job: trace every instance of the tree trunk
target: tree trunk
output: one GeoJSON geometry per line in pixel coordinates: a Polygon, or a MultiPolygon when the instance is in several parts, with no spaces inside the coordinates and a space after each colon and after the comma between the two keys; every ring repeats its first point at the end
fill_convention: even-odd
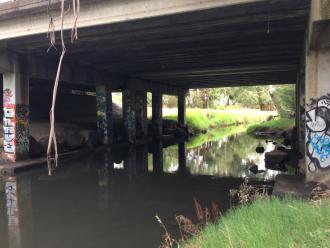
{"type": "Polygon", "coordinates": [[[267,87],[269,94],[275,107],[277,111],[280,116],[280,117],[287,118],[288,116],[288,115],[284,109],[282,108],[279,100],[276,95],[275,93],[274,95],[274,90],[272,86],[271,85],[267,87]]]}

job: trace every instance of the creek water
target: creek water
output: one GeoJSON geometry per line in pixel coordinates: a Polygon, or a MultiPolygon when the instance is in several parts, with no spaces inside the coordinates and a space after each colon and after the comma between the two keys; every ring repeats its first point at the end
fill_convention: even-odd
{"type": "Polygon", "coordinates": [[[179,236],[179,231],[174,217],[179,214],[195,219],[193,199],[195,196],[202,205],[209,205],[212,201],[218,204],[223,212],[230,208],[229,190],[239,185],[245,176],[253,180],[271,182],[277,173],[268,169],[256,176],[247,169],[253,164],[259,165],[259,169],[264,169],[264,154],[257,154],[254,149],[262,144],[268,151],[274,148],[273,144],[251,137],[244,133],[231,134],[236,130],[230,129],[211,135],[207,134],[193,138],[190,142],[173,145],[161,150],[161,143],[132,148],[118,149],[106,153],[97,152],[74,159],[62,161],[53,176],[49,177],[45,167],[20,174],[14,177],[3,177],[0,182],[0,248],[92,248],[115,247],[159,247],[163,231],[154,217],[158,215],[175,238],[179,236]]]}

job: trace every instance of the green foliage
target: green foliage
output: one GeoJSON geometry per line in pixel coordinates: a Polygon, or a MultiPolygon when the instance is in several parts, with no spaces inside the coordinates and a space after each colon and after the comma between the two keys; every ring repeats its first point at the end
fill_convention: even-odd
{"type": "MultiPolygon", "coordinates": [[[[188,109],[186,115],[186,121],[188,126],[193,129],[197,131],[203,130],[207,130],[211,128],[216,128],[233,125],[255,123],[265,121],[269,115],[269,113],[255,110],[217,110],[195,109],[188,109]]],[[[174,115],[166,115],[164,112],[164,118],[167,119],[176,120],[178,116],[174,115]]]]}
{"type": "Polygon", "coordinates": [[[210,224],[203,230],[201,234],[193,238],[190,242],[185,244],[184,247],[201,247],[205,248],[232,247],[262,248],[267,247],[281,248],[286,247],[309,248],[322,247],[330,247],[330,231],[329,227],[330,219],[330,200],[324,201],[318,204],[311,202],[306,202],[298,200],[290,199],[267,198],[258,200],[250,205],[245,205],[232,210],[215,224],[210,224]]]}
{"type": "Polygon", "coordinates": [[[280,116],[284,117],[288,117],[290,114],[295,112],[295,86],[293,85],[282,85],[278,86],[275,86],[274,96],[278,99],[278,104],[281,106],[277,106],[280,116]]]}
{"type": "Polygon", "coordinates": [[[279,119],[273,120],[264,122],[257,124],[250,125],[247,129],[247,133],[251,134],[255,132],[258,129],[262,128],[279,129],[286,129],[293,128],[295,125],[295,119],[285,118],[281,118],[279,119]]]}
{"type": "Polygon", "coordinates": [[[178,101],[177,96],[169,95],[163,95],[163,105],[169,108],[173,108],[178,106],[177,105],[178,101]]]}

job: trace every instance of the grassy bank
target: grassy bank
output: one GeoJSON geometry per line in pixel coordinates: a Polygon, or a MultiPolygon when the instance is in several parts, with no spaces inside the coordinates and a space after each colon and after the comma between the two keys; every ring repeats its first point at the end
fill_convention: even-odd
{"type": "Polygon", "coordinates": [[[276,198],[269,198],[271,199],[259,200],[247,206],[243,206],[236,209],[232,210],[226,215],[216,224],[210,224],[203,230],[201,234],[194,238],[191,242],[184,245],[185,248],[200,247],[207,248],[230,247],[240,247],[255,248],[276,247],[280,248],[287,247],[314,247],[330,247],[330,201],[324,201],[320,204],[290,199],[281,200],[276,198]]]}
{"type": "Polygon", "coordinates": [[[236,126],[230,126],[219,129],[212,129],[207,132],[208,133],[199,134],[195,136],[191,137],[187,143],[187,147],[188,149],[192,148],[199,147],[206,142],[221,140],[232,135],[245,132],[246,130],[246,126],[242,125],[237,125],[239,126],[234,125],[236,126]]]}
{"type": "MultiPolygon", "coordinates": [[[[211,128],[216,128],[233,125],[244,124],[248,124],[260,122],[265,121],[269,115],[274,115],[274,112],[261,111],[257,110],[245,109],[219,110],[197,109],[188,109],[186,113],[186,119],[187,125],[191,128],[195,130],[207,130],[211,128]]],[[[164,110],[163,115],[165,119],[177,120],[177,116],[175,112],[171,110],[164,110]]]]}
{"type": "Polygon", "coordinates": [[[268,121],[266,121],[261,123],[250,125],[247,129],[247,133],[251,134],[255,132],[256,130],[261,129],[286,129],[293,128],[295,124],[295,119],[294,119],[283,118],[274,120],[268,121]]]}

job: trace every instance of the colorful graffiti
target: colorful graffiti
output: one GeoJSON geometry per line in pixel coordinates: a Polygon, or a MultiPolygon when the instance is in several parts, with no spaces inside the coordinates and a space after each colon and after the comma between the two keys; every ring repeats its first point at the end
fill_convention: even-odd
{"type": "Polygon", "coordinates": [[[103,140],[106,140],[108,134],[107,131],[107,119],[106,112],[107,114],[106,96],[106,92],[105,87],[99,86],[97,87],[96,88],[96,94],[97,114],[97,126],[100,133],[103,138],[103,140]]]}
{"type": "Polygon", "coordinates": [[[5,89],[3,95],[3,103],[4,113],[3,117],[4,139],[4,150],[6,154],[8,159],[14,161],[15,159],[16,135],[16,124],[15,107],[12,90],[8,89],[5,89]]]}
{"type": "Polygon", "coordinates": [[[4,139],[4,151],[6,156],[9,161],[14,161],[18,158],[26,158],[28,154],[29,150],[29,105],[15,104],[14,94],[11,89],[6,88],[3,93],[3,105],[4,113],[3,117],[4,139]]]}
{"type": "Polygon", "coordinates": [[[21,159],[26,158],[29,153],[29,106],[27,105],[17,104],[16,107],[16,155],[16,159],[21,159]]]}
{"type": "Polygon", "coordinates": [[[309,110],[306,116],[307,143],[306,145],[307,149],[306,151],[308,160],[307,162],[309,172],[315,172],[321,170],[330,169],[330,94],[313,101],[312,99],[312,103],[308,106],[309,110]]]}

